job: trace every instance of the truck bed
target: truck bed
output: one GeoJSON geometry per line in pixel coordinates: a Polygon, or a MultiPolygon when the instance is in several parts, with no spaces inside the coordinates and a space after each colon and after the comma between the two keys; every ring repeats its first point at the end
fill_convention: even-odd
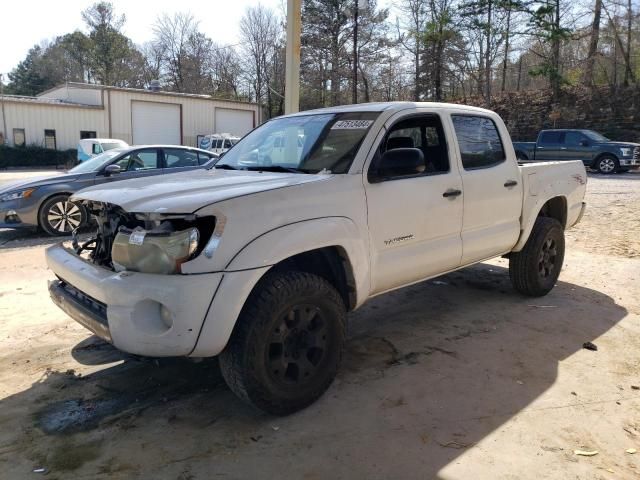
{"type": "MultiPolygon", "coordinates": [[[[536,215],[546,200],[550,198],[561,197],[567,201],[567,216],[565,228],[569,228],[575,224],[579,218],[586,189],[587,176],[584,164],[579,161],[561,161],[527,162],[519,165],[523,186],[523,215],[536,215]]],[[[528,225],[528,218],[523,218],[522,226],[528,225]]]]}

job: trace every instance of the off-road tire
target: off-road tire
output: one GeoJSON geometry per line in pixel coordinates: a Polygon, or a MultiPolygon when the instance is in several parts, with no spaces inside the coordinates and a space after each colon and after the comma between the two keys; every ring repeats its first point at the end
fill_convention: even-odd
{"type": "Polygon", "coordinates": [[[511,253],[509,257],[509,274],[514,288],[519,292],[526,295],[536,297],[543,296],[550,292],[554,287],[562,267],[565,247],[564,230],[561,224],[555,219],[547,217],[538,217],[532,231],[523,249],[519,252],[511,253]]]}
{"type": "Polygon", "coordinates": [[[70,235],[75,228],[81,228],[87,225],[88,217],[86,210],[80,205],[69,201],[69,195],[61,194],[48,198],[41,206],[38,213],[38,225],[48,236],[57,236],[70,235]],[[62,215],[68,215],[63,220],[62,215]],[[57,222],[58,215],[61,223],[57,222]]]}
{"type": "Polygon", "coordinates": [[[342,297],[330,283],[321,277],[304,272],[289,271],[267,274],[254,289],[243,308],[228,344],[219,357],[222,374],[230,389],[244,401],[270,414],[287,415],[306,407],[315,401],[328,389],[335,377],[340,363],[345,338],[346,322],[346,309],[342,297]]]}
{"type": "Polygon", "coordinates": [[[595,165],[596,170],[600,173],[606,175],[616,173],[620,169],[620,165],[618,160],[615,156],[611,155],[602,155],[596,160],[595,165]]]}

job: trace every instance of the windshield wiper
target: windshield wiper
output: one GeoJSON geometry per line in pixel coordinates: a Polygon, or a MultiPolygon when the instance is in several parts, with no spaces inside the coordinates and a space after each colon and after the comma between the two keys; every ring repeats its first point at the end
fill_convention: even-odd
{"type": "Polygon", "coordinates": [[[269,166],[250,166],[245,169],[252,171],[265,171],[276,172],[297,173],[311,173],[307,170],[293,167],[286,167],[279,165],[273,165],[269,166]]]}
{"type": "Polygon", "coordinates": [[[234,170],[238,170],[238,168],[228,164],[214,164],[213,167],[215,169],[221,169],[234,170]]]}

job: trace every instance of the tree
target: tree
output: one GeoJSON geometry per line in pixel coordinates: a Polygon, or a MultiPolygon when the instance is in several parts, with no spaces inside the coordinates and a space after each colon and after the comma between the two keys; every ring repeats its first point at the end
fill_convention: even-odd
{"type": "Polygon", "coordinates": [[[32,96],[45,90],[52,87],[51,80],[42,76],[39,67],[39,62],[42,57],[42,48],[36,45],[29,50],[25,59],[19,63],[15,69],[8,74],[9,82],[6,92],[10,94],[32,96]]]}
{"type": "Polygon", "coordinates": [[[402,23],[397,22],[397,26],[399,33],[399,41],[404,48],[412,55],[413,61],[414,91],[414,101],[420,101],[421,97],[421,61],[423,49],[423,34],[427,21],[427,2],[424,0],[402,0],[397,7],[402,14],[402,23]]]}
{"type": "Polygon", "coordinates": [[[561,86],[564,81],[560,67],[560,51],[561,43],[569,39],[571,34],[571,30],[563,26],[561,20],[561,0],[543,0],[537,8],[531,11],[530,24],[533,30],[533,34],[540,38],[545,44],[549,45],[549,51],[545,54],[540,54],[542,62],[538,67],[529,71],[533,75],[540,75],[547,78],[551,87],[554,100],[559,99],[561,86]]]}
{"type": "Polygon", "coordinates": [[[96,81],[103,84],[123,86],[128,83],[125,79],[128,75],[127,60],[131,57],[133,49],[132,42],[120,31],[126,20],[124,15],[116,15],[113,5],[108,2],[98,2],[82,12],[82,17],[88,28],[90,41],[89,52],[90,69],[96,81]]]}
{"type": "Polygon", "coordinates": [[[153,27],[154,36],[153,45],[150,50],[157,58],[162,79],[167,87],[176,92],[195,93],[211,93],[213,87],[210,74],[213,43],[206,35],[199,31],[199,24],[191,13],[177,13],[172,16],[164,14],[157,19],[153,27]]]}
{"type": "Polygon", "coordinates": [[[600,29],[600,25],[602,9],[602,0],[595,0],[594,5],[593,22],[592,22],[590,38],[588,55],[585,63],[585,67],[582,80],[582,83],[589,86],[593,85],[593,72],[598,46],[600,29]]]}
{"type": "Polygon", "coordinates": [[[249,75],[256,101],[261,102],[266,100],[268,115],[271,115],[273,107],[273,96],[270,86],[272,78],[272,63],[282,36],[282,28],[273,10],[258,4],[254,6],[248,7],[240,22],[241,41],[243,45],[242,49],[247,60],[246,71],[249,75]]]}

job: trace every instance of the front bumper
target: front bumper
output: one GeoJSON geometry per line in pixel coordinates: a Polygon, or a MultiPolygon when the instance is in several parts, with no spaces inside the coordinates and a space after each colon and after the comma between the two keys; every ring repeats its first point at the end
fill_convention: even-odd
{"type": "Polygon", "coordinates": [[[162,275],[131,272],[115,272],[95,265],[77,256],[73,251],[59,244],[48,248],[46,252],[47,264],[60,280],[51,283],[49,289],[52,300],[72,318],[119,349],[130,353],[147,356],[186,356],[194,349],[206,315],[216,290],[222,278],[222,273],[211,273],[195,275],[162,275]]]}
{"type": "Polygon", "coordinates": [[[619,159],[619,163],[621,166],[636,167],[640,166],[640,158],[624,157],[619,159]]]}
{"type": "Polygon", "coordinates": [[[18,199],[7,202],[0,202],[0,228],[35,228],[37,225],[37,205],[25,204],[26,202],[22,199],[18,199]]]}

